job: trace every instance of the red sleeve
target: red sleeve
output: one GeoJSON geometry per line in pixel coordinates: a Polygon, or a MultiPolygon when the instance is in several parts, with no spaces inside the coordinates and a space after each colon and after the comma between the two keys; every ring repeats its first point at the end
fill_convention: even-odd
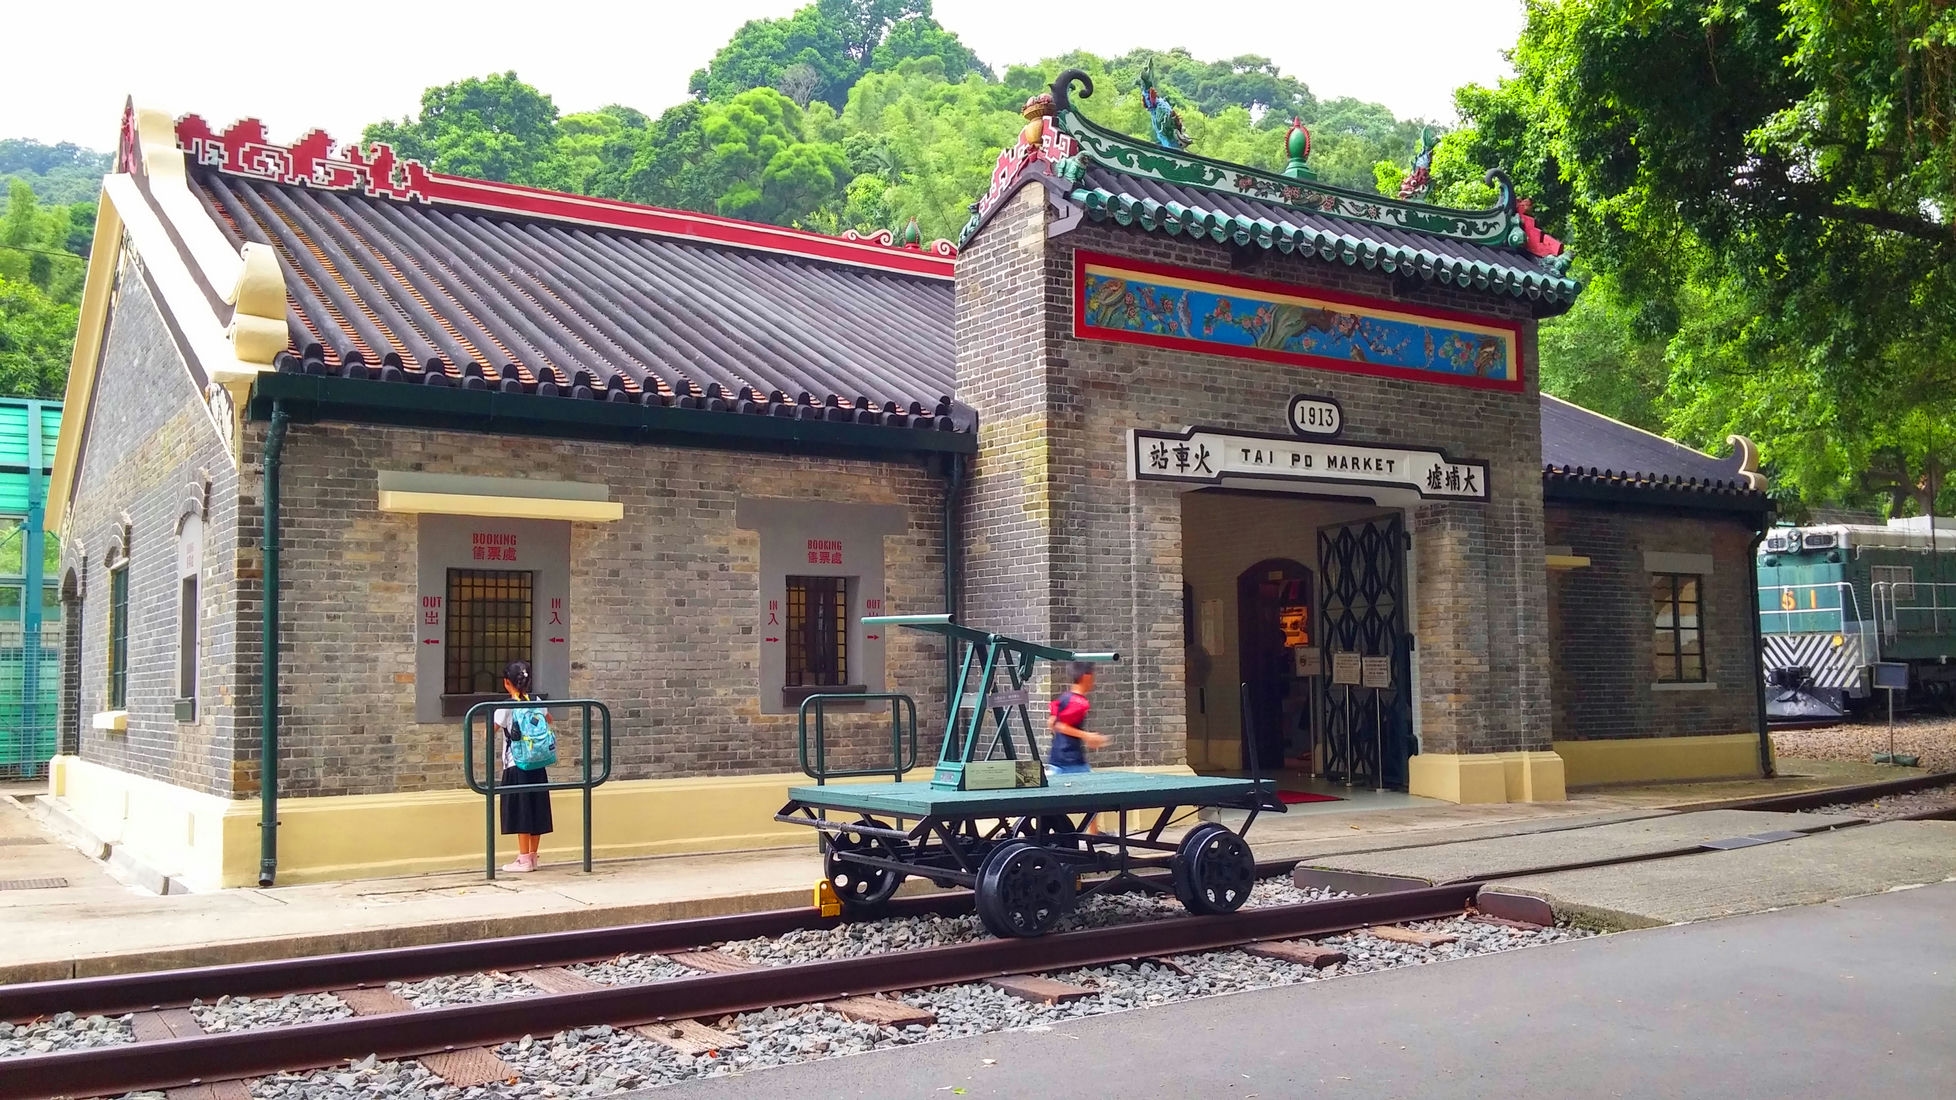
{"type": "Polygon", "coordinates": [[[1078,729],[1082,729],[1090,709],[1090,703],[1087,697],[1070,692],[1053,701],[1052,707],[1054,716],[1059,723],[1078,729]]]}

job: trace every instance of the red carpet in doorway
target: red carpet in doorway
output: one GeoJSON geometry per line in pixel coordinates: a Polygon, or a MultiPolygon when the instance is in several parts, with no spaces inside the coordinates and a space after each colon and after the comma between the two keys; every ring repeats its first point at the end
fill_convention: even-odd
{"type": "Polygon", "coordinates": [[[1278,799],[1285,804],[1294,804],[1336,801],[1343,800],[1338,796],[1309,792],[1282,790],[1278,792],[1278,799]]]}

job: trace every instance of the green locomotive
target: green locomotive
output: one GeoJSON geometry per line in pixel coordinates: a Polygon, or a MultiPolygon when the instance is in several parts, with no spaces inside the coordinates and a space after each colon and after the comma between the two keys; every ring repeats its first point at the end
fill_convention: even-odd
{"type": "Polygon", "coordinates": [[[1840,716],[1865,704],[1874,692],[1872,669],[1878,661],[1908,664],[1910,702],[1947,709],[1956,699],[1956,587],[1956,519],[1913,517],[1877,524],[1828,524],[1774,527],[1759,547],[1758,594],[1769,717],[1780,719],[1840,716]]]}

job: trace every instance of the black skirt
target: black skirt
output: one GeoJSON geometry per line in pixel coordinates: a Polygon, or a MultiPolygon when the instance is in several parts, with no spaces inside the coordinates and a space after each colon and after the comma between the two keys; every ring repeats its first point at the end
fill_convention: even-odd
{"type": "Polygon", "coordinates": [[[519,834],[540,835],[553,832],[550,792],[522,790],[523,785],[548,783],[545,769],[521,769],[506,766],[501,776],[501,833],[505,835],[519,834]]]}

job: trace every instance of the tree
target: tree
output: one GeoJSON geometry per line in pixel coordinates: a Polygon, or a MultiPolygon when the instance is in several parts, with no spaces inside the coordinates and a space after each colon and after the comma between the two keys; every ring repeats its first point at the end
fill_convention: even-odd
{"type": "Polygon", "coordinates": [[[107,154],[90,151],[66,142],[50,145],[26,139],[0,139],[0,187],[15,178],[30,184],[40,202],[58,205],[95,201],[99,194],[102,176],[110,169],[111,157],[107,154]]]}
{"type": "Polygon", "coordinates": [[[5,214],[0,216],[0,277],[28,284],[56,302],[77,303],[85,275],[88,244],[92,237],[95,209],[93,203],[81,203],[73,207],[40,205],[32,188],[24,180],[11,180],[5,214]]]}
{"type": "Polygon", "coordinates": [[[0,394],[57,400],[62,395],[77,324],[78,310],[75,305],[54,301],[33,285],[0,275],[0,394]]]}
{"type": "Polygon", "coordinates": [[[536,171],[541,185],[555,189],[594,195],[621,195],[650,121],[642,112],[615,104],[596,111],[567,115],[558,120],[550,157],[536,171]]]}
{"type": "Polygon", "coordinates": [[[1942,396],[1956,380],[1956,190],[1952,190],[1950,74],[1956,71],[1956,11],[1930,0],[1838,4],[1809,0],[1565,0],[1534,5],[1513,56],[1517,75],[1493,89],[1464,89],[1457,99],[1474,132],[1461,138],[1484,165],[1511,164],[1523,193],[1541,196],[1536,213],[1595,270],[1609,273],[1667,343],[1666,424],[1709,446],[1730,430],[1752,435],[1790,488],[1814,503],[1866,498],[1858,476],[1877,449],[1925,463],[1934,457],[1927,444],[1907,443],[1944,420],[1942,396]]]}
{"type": "MultiPolygon", "coordinates": [[[[815,5],[808,5],[781,19],[752,20],[740,27],[730,41],[717,52],[707,67],[695,72],[688,87],[694,96],[709,101],[724,100],[756,88],[780,88],[786,70],[803,66],[817,75],[811,97],[840,106],[861,70],[860,60],[852,56],[841,29],[815,5]]],[[[806,78],[796,77],[798,86],[806,78]]]]}
{"type": "Polygon", "coordinates": [[[933,57],[941,61],[944,78],[951,82],[961,81],[967,74],[976,74],[987,80],[993,79],[991,70],[952,32],[945,29],[926,13],[899,21],[891,26],[871,54],[866,68],[868,72],[888,72],[909,60],[933,57]]]}
{"type": "Polygon", "coordinates": [[[435,170],[458,175],[534,186],[543,180],[544,166],[554,152],[558,112],[550,97],[521,81],[513,71],[430,88],[422,95],[420,116],[397,123],[383,122],[365,128],[364,140],[390,142],[403,155],[419,159],[435,170]]]}

